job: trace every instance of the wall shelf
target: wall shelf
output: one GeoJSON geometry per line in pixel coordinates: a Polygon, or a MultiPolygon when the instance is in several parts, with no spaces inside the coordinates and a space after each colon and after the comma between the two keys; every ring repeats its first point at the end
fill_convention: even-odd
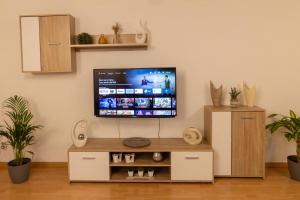
{"type": "MultiPolygon", "coordinates": [[[[72,48],[79,49],[103,49],[108,48],[106,49],[119,48],[132,48],[145,49],[148,47],[148,43],[147,41],[144,43],[136,43],[135,40],[135,34],[120,34],[119,37],[119,43],[113,43],[113,41],[114,35],[110,34],[106,34],[105,36],[107,40],[107,44],[98,44],[98,40],[100,36],[101,35],[91,35],[93,38],[93,44],[82,44],[74,43],[69,46],[72,48]]],[[[77,38],[77,36],[74,37],[77,38]]],[[[77,41],[76,38],[75,41],[77,41]]]]}

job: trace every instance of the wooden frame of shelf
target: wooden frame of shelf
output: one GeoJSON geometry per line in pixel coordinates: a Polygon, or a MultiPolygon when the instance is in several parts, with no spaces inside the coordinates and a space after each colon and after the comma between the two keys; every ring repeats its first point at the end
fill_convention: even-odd
{"type": "Polygon", "coordinates": [[[91,44],[78,44],[77,41],[77,36],[75,36],[74,41],[74,43],[70,45],[71,48],[80,49],[94,49],[113,48],[137,48],[146,49],[148,46],[148,38],[145,43],[136,43],[135,40],[135,34],[119,34],[119,43],[113,43],[113,39],[114,35],[110,34],[104,34],[106,38],[108,43],[106,44],[98,44],[98,40],[100,36],[101,35],[91,35],[93,38],[93,43],[91,44]]]}

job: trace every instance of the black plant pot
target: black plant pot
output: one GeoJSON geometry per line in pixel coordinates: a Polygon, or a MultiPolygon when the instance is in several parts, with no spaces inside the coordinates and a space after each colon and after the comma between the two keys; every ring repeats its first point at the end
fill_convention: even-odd
{"type": "Polygon", "coordinates": [[[300,181],[300,162],[298,162],[297,157],[298,156],[288,156],[287,158],[288,164],[288,168],[291,178],[295,180],[300,181]]]}
{"type": "Polygon", "coordinates": [[[10,161],[8,164],[8,171],[11,181],[15,184],[23,183],[24,182],[28,180],[30,173],[30,171],[31,159],[27,158],[24,158],[22,162],[22,165],[19,166],[15,164],[15,160],[10,161]]]}

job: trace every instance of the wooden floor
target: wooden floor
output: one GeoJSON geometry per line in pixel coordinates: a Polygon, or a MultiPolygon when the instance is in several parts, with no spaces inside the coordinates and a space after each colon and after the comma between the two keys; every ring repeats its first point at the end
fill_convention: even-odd
{"type": "Polygon", "coordinates": [[[34,167],[29,181],[23,184],[17,185],[11,184],[6,169],[0,168],[0,200],[43,200],[45,199],[58,200],[78,199],[87,200],[99,199],[103,200],[112,199],[116,200],[123,199],[133,200],[138,199],[144,200],[157,199],[161,200],[180,199],[189,199],[214,200],[218,199],[225,200],[242,200],[246,199],[265,200],[300,200],[300,183],[290,179],[286,168],[268,168],[266,172],[266,179],[240,179],[220,178],[216,179],[215,184],[203,183],[149,183],[75,183],[69,184],[67,176],[67,169],[64,167],[34,167]]]}

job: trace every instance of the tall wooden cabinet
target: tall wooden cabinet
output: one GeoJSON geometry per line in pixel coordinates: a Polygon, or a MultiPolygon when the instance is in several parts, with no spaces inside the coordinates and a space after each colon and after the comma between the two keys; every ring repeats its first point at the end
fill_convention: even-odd
{"type": "Polygon", "coordinates": [[[211,144],[214,151],[214,175],[217,176],[246,177],[264,177],[265,171],[264,141],[265,135],[265,110],[258,107],[244,107],[232,108],[228,106],[217,107],[209,106],[205,106],[204,110],[205,120],[205,133],[210,144],[211,144]]]}
{"type": "Polygon", "coordinates": [[[42,16],[20,16],[20,25],[22,60],[22,72],[38,72],[42,73],[61,72],[71,72],[75,70],[75,50],[70,47],[71,44],[74,37],[74,32],[75,22],[73,17],[69,15],[46,15],[42,16]]]}

